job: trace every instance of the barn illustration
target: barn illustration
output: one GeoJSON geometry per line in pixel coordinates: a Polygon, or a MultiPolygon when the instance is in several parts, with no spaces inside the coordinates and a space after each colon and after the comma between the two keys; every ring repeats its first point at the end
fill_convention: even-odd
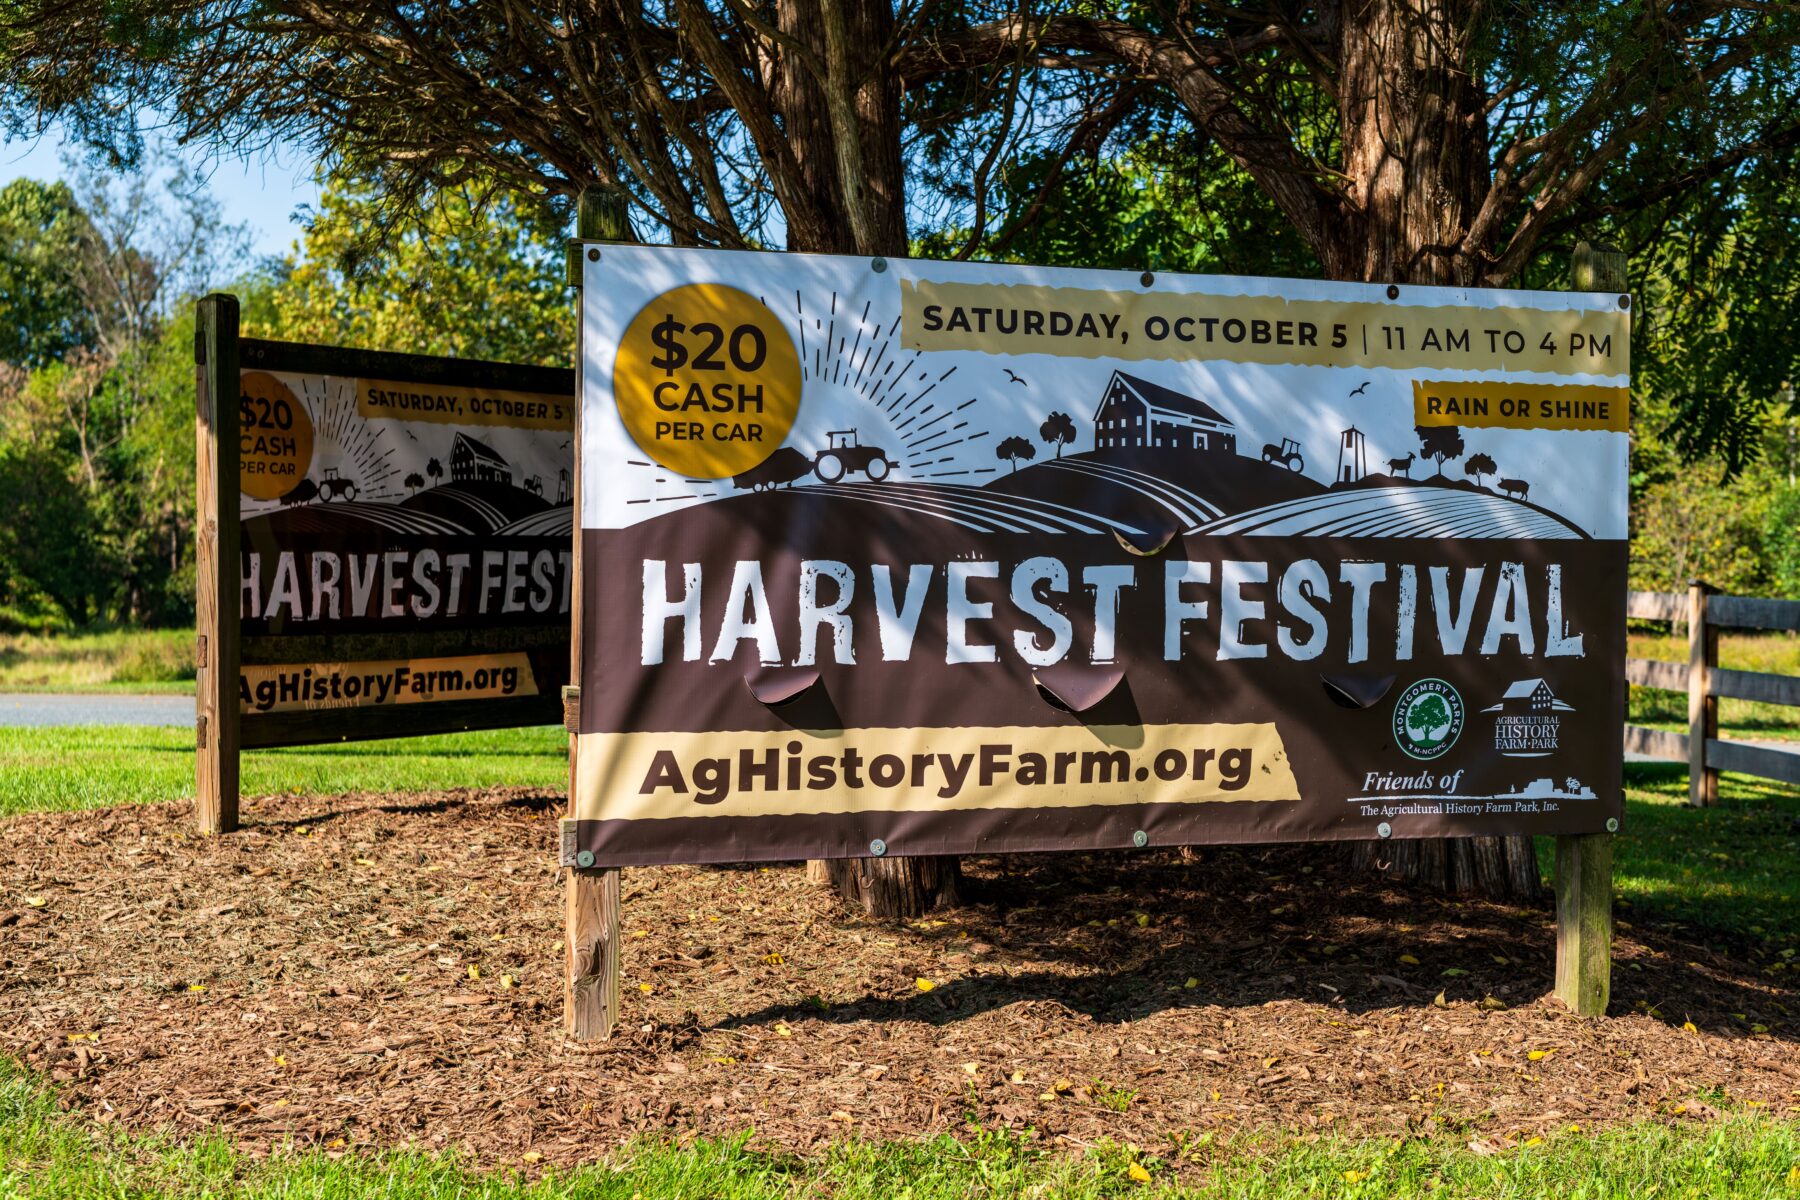
{"type": "Polygon", "coordinates": [[[1236,430],[1231,422],[1211,406],[1198,399],[1120,371],[1112,373],[1094,417],[1097,449],[1163,448],[1231,454],[1236,452],[1236,430]]]}
{"type": "Polygon", "coordinates": [[[1501,701],[1482,711],[1524,715],[1574,710],[1572,706],[1556,697],[1547,682],[1539,677],[1513,682],[1505,692],[1501,701]]]}
{"type": "Polygon", "coordinates": [[[451,453],[450,475],[453,482],[480,482],[511,483],[514,476],[510,464],[487,444],[460,432],[455,435],[451,453]]]}

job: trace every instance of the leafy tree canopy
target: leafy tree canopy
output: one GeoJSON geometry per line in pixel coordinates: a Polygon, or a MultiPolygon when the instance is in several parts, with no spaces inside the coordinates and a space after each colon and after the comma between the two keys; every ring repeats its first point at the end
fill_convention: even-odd
{"type": "Polygon", "coordinates": [[[565,216],[557,209],[501,189],[466,187],[437,192],[428,207],[384,241],[373,238],[387,200],[376,183],[330,179],[283,277],[271,293],[268,319],[252,331],[279,339],[470,358],[568,366],[573,348],[573,305],[562,282],[561,260],[566,242],[565,216]]]}

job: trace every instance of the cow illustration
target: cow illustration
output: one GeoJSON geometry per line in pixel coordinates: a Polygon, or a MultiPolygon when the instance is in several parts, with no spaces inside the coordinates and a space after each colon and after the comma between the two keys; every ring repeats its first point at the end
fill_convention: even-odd
{"type": "Polygon", "coordinates": [[[1504,479],[1499,482],[1499,489],[1510,497],[1522,500],[1528,496],[1529,490],[1529,484],[1525,481],[1510,479],[1504,479]]]}
{"type": "Polygon", "coordinates": [[[1410,453],[1403,458],[1388,459],[1388,468],[1390,473],[1396,473],[1410,478],[1410,468],[1414,461],[1415,453],[1410,453]]]}

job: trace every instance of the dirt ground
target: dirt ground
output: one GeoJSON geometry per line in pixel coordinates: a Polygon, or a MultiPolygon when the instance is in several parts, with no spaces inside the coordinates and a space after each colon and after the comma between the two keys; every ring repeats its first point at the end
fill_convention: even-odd
{"type": "Polygon", "coordinates": [[[1746,965],[1626,922],[1619,932],[1612,1018],[1580,1021],[1548,999],[1554,947],[1549,911],[1424,898],[1319,864],[1328,856],[1303,848],[971,860],[967,906],[907,925],[853,915],[794,867],[626,871],[622,1035],[591,1054],[572,1051],[560,1039],[561,891],[553,866],[556,799],[514,790],[420,796],[270,797],[248,803],[244,832],[210,840],[190,834],[185,804],[18,818],[0,826],[0,1047],[58,1080],[65,1098],[99,1120],[187,1131],[218,1127],[253,1151],[287,1138],[336,1150],[367,1145],[463,1146],[480,1165],[590,1161],[636,1133],[719,1135],[753,1129],[762,1144],[802,1150],[834,1137],[913,1138],[981,1123],[1084,1146],[1106,1137],[1164,1151],[1173,1137],[1221,1127],[1393,1132],[1445,1121],[1480,1143],[1645,1116],[1704,1120],[1724,1104],[1800,1110],[1799,998],[1746,965]]]}

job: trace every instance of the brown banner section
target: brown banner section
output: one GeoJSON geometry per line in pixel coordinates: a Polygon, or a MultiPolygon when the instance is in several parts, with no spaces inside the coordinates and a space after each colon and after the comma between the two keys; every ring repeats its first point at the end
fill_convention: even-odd
{"type": "Polygon", "coordinates": [[[583,531],[585,558],[609,565],[586,580],[589,641],[576,816],[601,821],[592,846],[601,864],[811,857],[866,853],[870,838],[901,839],[898,854],[1130,845],[1156,812],[1163,844],[1406,837],[1595,832],[1624,809],[1620,765],[1625,543],[1566,538],[1176,536],[1155,556],[1134,555],[1112,537],[947,531],[928,513],[844,504],[822,494],[782,494],[708,507],[618,531],[583,531]],[[1048,670],[1063,693],[1103,692],[1077,715],[1038,685],[1048,670]],[[1124,751],[1107,781],[1084,752],[1124,751]],[[1063,790],[1039,773],[1068,753],[1063,790]],[[862,787],[843,786],[847,751],[854,749],[862,787]],[[1076,830],[1056,813],[1113,814],[1076,830]],[[766,540],[768,528],[804,531],[783,545],[766,540]],[[1205,779],[1190,777],[1197,751],[1209,751],[1205,779]],[[872,789],[868,769],[888,755],[872,789]]]}
{"type": "Polygon", "coordinates": [[[579,818],[650,820],[699,815],[755,817],[912,810],[947,811],[1089,807],[1119,804],[1296,801],[1300,792],[1273,724],[791,730],[694,733],[587,734],[581,740],[574,813],[579,818]]]}
{"type": "MultiPolygon", "coordinates": [[[[672,862],[717,863],[789,861],[804,857],[840,858],[873,856],[876,840],[885,855],[981,854],[1134,849],[1186,845],[1379,840],[1379,822],[1361,819],[1358,805],[1345,804],[1313,812],[1291,802],[1218,805],[1133,803],[1091,807],[802,815],[759,817],[686,817],[653,822],[584,819],[576,822],[574,850],[592,852],[597,867],[663,865],[672,862]]],[[[1455,832],[1465,836],[1602,832],[1613,807],[1591,801],[1581,808],[1554,813],[1475,812],[1460,818],[1455,832]]],[[[1383,820],[1395,840],[1441,835],[1446,831],[1437,816],[1401,811],[1414,806],[1393,805],[1383,820]]]]}

